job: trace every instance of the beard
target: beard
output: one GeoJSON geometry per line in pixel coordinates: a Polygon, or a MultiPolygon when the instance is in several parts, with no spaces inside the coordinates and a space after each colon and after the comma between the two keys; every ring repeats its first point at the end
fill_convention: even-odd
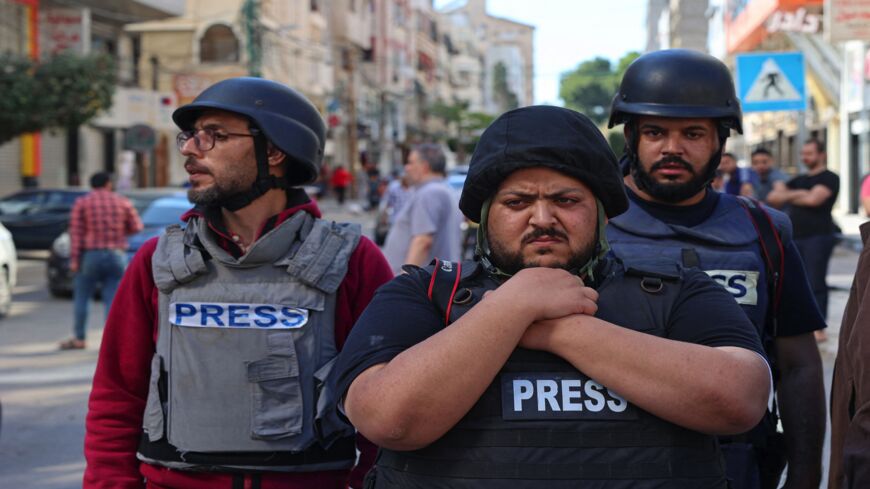
{"type": "Polygon", "coordinates": [[[637,156],[630,161],[631,174],[638,188],[644,191],[656,199],[668,203],[677,203],[690,198],[701,192],[712,179],[717,165],[713,165],[712,159],[707,164],[702,173],[698,174],[690,164],[678,156],[664,157],[653,164],[648,172],[642,167],[637,156]],[[666,164],[680,164],[691,176],[688,182],[680,183],[672,181],[661,182],[653,178],[650,174],[666,164]]]}
{"type": "Polygon", "coordinates": [[[255,177],[253,173],[246,170],[242,164],[228,166],[227,172],[221,176],[217,176],[208,169],[199,165],[189,157],[184,166],[186,170],[206,173],[212,176],[214,181],[210,186],[200,189],[190,188],[187,193],[189,201],[197,205],[208,207],[213,206],[219,206],[230,197],[250,189],[254,183],[255,177]]]}
{"type": "MultiPolygon", "coordinates": [[[[490,242],[490,255],[494,264],[505,273],[512,275],[525,268],[542,267],[540,259],[532,258],[527,261],[523,256],[521,250],[509,250],[499,242],[490,242]]],[[[566,261],[548,266],[552,268],[560,268],[569,271],[575,271],[580,269],[594,257],[596,249],[596,241],[592,240],[577,250],[573,250],[571,254],[566,261]]],[[[520,244],[524,244],[543,236],[558,237],[567,240],[567,235],[553,228],[539,228],[523,237],[520,244]]],[[[551,254],[545,249],[540,249],[538,253],[541,258],[551,254]]]]}

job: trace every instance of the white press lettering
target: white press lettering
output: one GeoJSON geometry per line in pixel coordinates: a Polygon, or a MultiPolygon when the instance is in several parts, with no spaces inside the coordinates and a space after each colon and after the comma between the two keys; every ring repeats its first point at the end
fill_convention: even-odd
{"type": "Polygon", "coordinates": [[[611,399],[607,401],[607,405],[610,410],[614,412],[624,412],[628,406],[628,402],[618,394],[611,390],[607,389],[608,394],[611,399]]]}
{"type": "Polygon", "coordinates": [[[513,395],[514,411],[518,412],[522,411],[522,401],[531,399],[534,393],[534,388],[531,381],[523,379],[513,379],[513,395]]]}
{"type": "Polygon", "coordinates": [[[599,412],[603,410],[605,406],[605,398],[602,392],[605,388],[600,384],[589,379],[584,386],[584,392],[588,399],[586,399],[584,403],[587,410],[594,412],[599,412]]]}
{"type": "Polygon", "coordinates": [[[579,401],[582,397],[582,381],[578,379],[563,379],[561,382],[561,391],[562,407],[564,411],[583,411],[582,402],[575,402],[575,400],[579,401]]]}
{"type": "Polygon", "coordinates": [[[538,392],[537,401],[538,411],[546,411],[545,403],[549,405],[552,411],[559,411],[561,410],[556,397],[559,389],[556,380],[541,379],[536,381],[536,387],[538,392]]]}

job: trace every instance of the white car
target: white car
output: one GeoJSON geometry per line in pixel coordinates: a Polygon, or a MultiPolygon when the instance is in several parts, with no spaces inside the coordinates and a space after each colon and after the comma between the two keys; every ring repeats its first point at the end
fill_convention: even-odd
{"type": "Polygon", "coordinates": [[[0,318],[8,316],[12,305],[12,290],[16,283],[17,275],[17,252],[10,232],[0,223],[0,318]]]}

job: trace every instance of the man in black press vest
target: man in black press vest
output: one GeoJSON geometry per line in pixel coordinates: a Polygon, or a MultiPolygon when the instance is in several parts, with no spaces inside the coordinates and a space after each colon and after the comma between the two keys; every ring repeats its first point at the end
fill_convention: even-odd
{"type": "Polygon", "coordinates": [[[770,375],[756,331],[731,297],[702,272],[647,263],[643,269],[626,267],[609,255],[604,229],[607,219],[625,211],[627,204],[616,159],[600,132],[587,117],[564,108],[535,106],[503,113],[483,134],[473,156],[459,207],[470,220],[480,223],[476,261],[461,263],[435,261],[428,269],[413,267],[380,289],[355,326],[328,382],[344,400],[337,406],[363,434],[382,447],[367,488],[517,488],[726,487],[722,458],[714,434],[739,433],[755,425],[765,410],[770,387],[770,375]]]}
{"type": "Polygon", "coordinates": [[[730,481],[734,489],[777,489],[784,466],[788,464],[786,489],[819,488],[825,417],[822,363],[812,332],[826,327],[812,296],[788,217],[777,211],[709,188],[731,130],[742,132],[741,110],[729,69],[715,57],[689,50],[673,49],[644,54],[628,67],[612,103],[609,126],[624,124],[626,148],[622,163],[629,202],[629,210],[608,222],[607,238],[619,258],[656,257],[703,270],[727,290],[758,329],[774,369],[778,404],[751,433],[721,439],[730,481]],[[777,410],[781,415],[784,433],[777,431],[777,410]]]}

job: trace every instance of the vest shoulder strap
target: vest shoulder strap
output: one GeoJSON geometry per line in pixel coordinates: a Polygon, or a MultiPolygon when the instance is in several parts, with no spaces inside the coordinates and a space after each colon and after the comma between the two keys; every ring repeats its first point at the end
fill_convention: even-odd
{"type": "Polygon", "coordinates": [[[356,224],[340,224],[315,218],[313,225],[301,245],[290,259],[277,262],[278,265],[287,265],[287,271],[305,284],[327,293],[333,293],[338,289],[347,271],[347,264],[361,237],[361,227],[356,224]]]}
{"type": "Polygon", "coordinates": [[[152,273],[157,287],[161,292],[168,293],[179,285],[189,282],[207,271],[206,262],[207,258],[199,249],[190,246],[191,237],[190,224],[183,229],[177,224],[167,227],[165,234],[159,238],[155,252],[152,259],[152,273]]]}
{"type": "Polygon", "coordinates": [[[445,261],[435,258],[432,263],[430,272],[431,276],[427,293],[428,297],[444,314],[445,325],[449,325],[452,305],[457,289],[462,276],[462,262],[457,262],[445,261]]]}
{"type": "Polygon", "coordinates": [[[768,310],[767,317],[768,323],[775,323],[775,319],[779,309],[782,289],[781,279],[784,271],[784,252],[781,237],[770,216],[758,201],[741,195],[738,200],[748,215],[757,233],[766,267],[767,281],[771,299],[771,306],[768,310]]]}

